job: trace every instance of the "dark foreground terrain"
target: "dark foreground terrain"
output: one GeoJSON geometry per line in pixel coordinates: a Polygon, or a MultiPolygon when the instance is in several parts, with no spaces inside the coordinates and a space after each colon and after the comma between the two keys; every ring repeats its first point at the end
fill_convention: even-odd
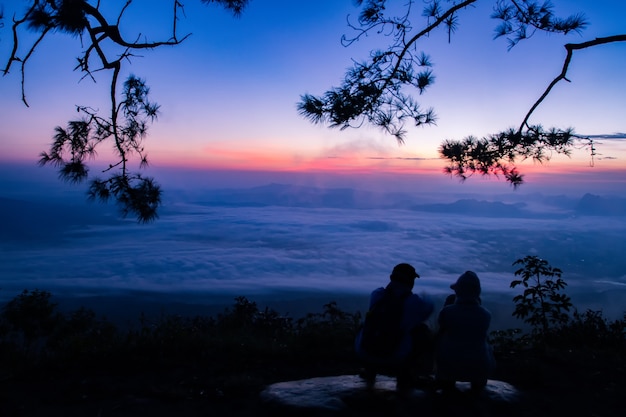
{"type": "MultiPolygon", "coordinates": [[[[245,298],[238,298],[234,306],[213,317],[164,316],[152,321],[143,317],[136,328],[123,331],[83,309],[58,316],[44,293],[29,293],[21,302],[19,316],[11,316],[11,309],[4,309],[0,349],[0,417],[105,417],[150,416],[155,417],[317,415],[321,413],[270,408],[260,400],[259,393],[271,383],[323,376],[358,374],[360,368],[352,352],[352,341],[361,319],[359,313],[347,313],[332,302],[324,306],[323,312],[311,314],[297,320],[288,319],[271,310],[262,310],[245,298]]],[[[401,405],[396,397],[370,404],[364,394],[363,403],[342,414],[351,416],[408,415],[435,416],[589,416],[602,417],[626,415],[626,351],[624,341],[624,320],[610,323],[595,315],[590,316],[541,345],[532,345],[515,333],[494,335],[498,366],[493,378],[513,384],[522,394],[519,401],[511,404],[491,404],[482,398],[472,402],[435,393],[408,408],[401,405]]]]}
{"type": "MultiPolygon", "coordinates": [[[[244,416],[277,415],[276,408],[270,409],[259,400],[259,393],[266,385],[274,382],[318,376],[355,373],[359,370],[349,364],[327,363],[295,364],[277,359],[273,362],[251,363],[246,371],[237,365],[229,372],[229,364],[215,358],[213,363],[156,364],[152,370],[148,364],[137,364],[77,367],[72,369],[51,367],[19,375],[4,375],[0,385],[0,415],[9,417],[28,416],[62,417],[79,416],[164,416],[244,416]]],[[[626,409],[623,396],[626,391],[624,357],[603,356],[589,352],[556,352],[542,357],[531,355],[500,359],[497,378],[512,383],[523,393],[522,401],[509,407],[483,405],[479,408],[474,407],[469,415],[498,416],[501,411],[510,416],[623,416],[626,409]]],[[[448,406],[454,399],[437,398],[433,393],[433,399],[420,415],[452,415],[448,406]]],[[[376,415],[383,410],[386,415],[401,415],[381,408],[363,410],[363,415],[376,415]]]]}

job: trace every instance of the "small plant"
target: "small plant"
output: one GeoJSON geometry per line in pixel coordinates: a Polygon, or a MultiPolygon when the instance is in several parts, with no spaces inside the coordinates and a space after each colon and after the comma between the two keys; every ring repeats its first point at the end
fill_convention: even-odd
{"type": "Polygon", "coordinates": [[[522,265],[523,267],[515,271],[515,276],[521,276],[522,280],[513,280],[509,287],[514,288],[520,285],[524,286],[524,292],[514,297],[515,309],[512,316],[520,318],[532,326],[533,335],[543,339],[553,331],[569,322],[569,311],[572,306],[571,298],[561,292],[567,284],[561,277],[562,271],[549,265],[547,261],[534,256],[527,256],[514,262],[513,265],[522,265]]]}

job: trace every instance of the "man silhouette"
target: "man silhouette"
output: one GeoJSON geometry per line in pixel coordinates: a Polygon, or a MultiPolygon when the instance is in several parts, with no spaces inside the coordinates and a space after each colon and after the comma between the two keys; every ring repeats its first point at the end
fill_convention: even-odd
{"type": "Polygon", "coordinates": [[[416,374],[430,373],[432,369],[432,334],[428,326],[425,322],[435,309],[432,302],[412,292],[415,283],[415,279],[419,277],[414,267],[407,263],[400,263],[394,267],[390,276],[390,280],[386,287],[377,288],[371,293],[369,307],[364,326],[358,334],[355,341],[355,347],[357,355],[364,365],[362,376],[370,388],[375,384],[376,373],[397,376],[397,386],[399,390],[412,387],[415,382],[416,374]],[[392,349],[383,353],[379,350],[367,349],[370,345],[388,341],[366,340],[371,337],[368,333],[369,317],[375,315],[382,303],[399,307],[399,312],[394,317],[395,323],[386,323],[387,331],[394,328],[398,329],[398,339],[392,349]]]}

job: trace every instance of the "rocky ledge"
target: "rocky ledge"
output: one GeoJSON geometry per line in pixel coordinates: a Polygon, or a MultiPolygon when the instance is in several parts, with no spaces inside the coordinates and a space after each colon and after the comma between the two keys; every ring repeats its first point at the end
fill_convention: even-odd
{"type": "Polygon", "coordinates": [[[427,384],[422,387],[404,391],[396,391],[396,379],[391,377],[378,376],[374,387],[368,388],[363,380],[357,375],[341,375],[275,383],[265,388],[261,394],[261,401],[275,413],[280,414],[315,416],[329,415],[344,416],[372,416],[376,415],[395,416],[411,415],[430,416],[450,415],[479,416],[504,415],[516,416],[515,407],[522,397],[517,389],[506,382],[490,379],[485,389],[479,396],[469,392],[469,383],[457,383],[458,392],[444,393],[427,384]]]}

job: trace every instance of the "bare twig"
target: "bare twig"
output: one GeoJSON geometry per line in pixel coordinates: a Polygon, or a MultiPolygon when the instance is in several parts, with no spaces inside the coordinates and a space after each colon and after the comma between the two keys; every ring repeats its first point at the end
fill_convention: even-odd
{"type": "Polygon", "coordinates": [[[562,80],[569,81],[567,78],[567,73],[574,51],[609,43],[626,41],[626,34],[621,34],[608,37],[597,38],[593,40],[581,43],[564,45],[567,52],[561,72],[548,86],[544,92],[536,102],[532,106],[524,118],[518,130],[520,133],[526,126],[528,129],[528,120],[536,109],[550,93],[556,84],[562,80]]]}

